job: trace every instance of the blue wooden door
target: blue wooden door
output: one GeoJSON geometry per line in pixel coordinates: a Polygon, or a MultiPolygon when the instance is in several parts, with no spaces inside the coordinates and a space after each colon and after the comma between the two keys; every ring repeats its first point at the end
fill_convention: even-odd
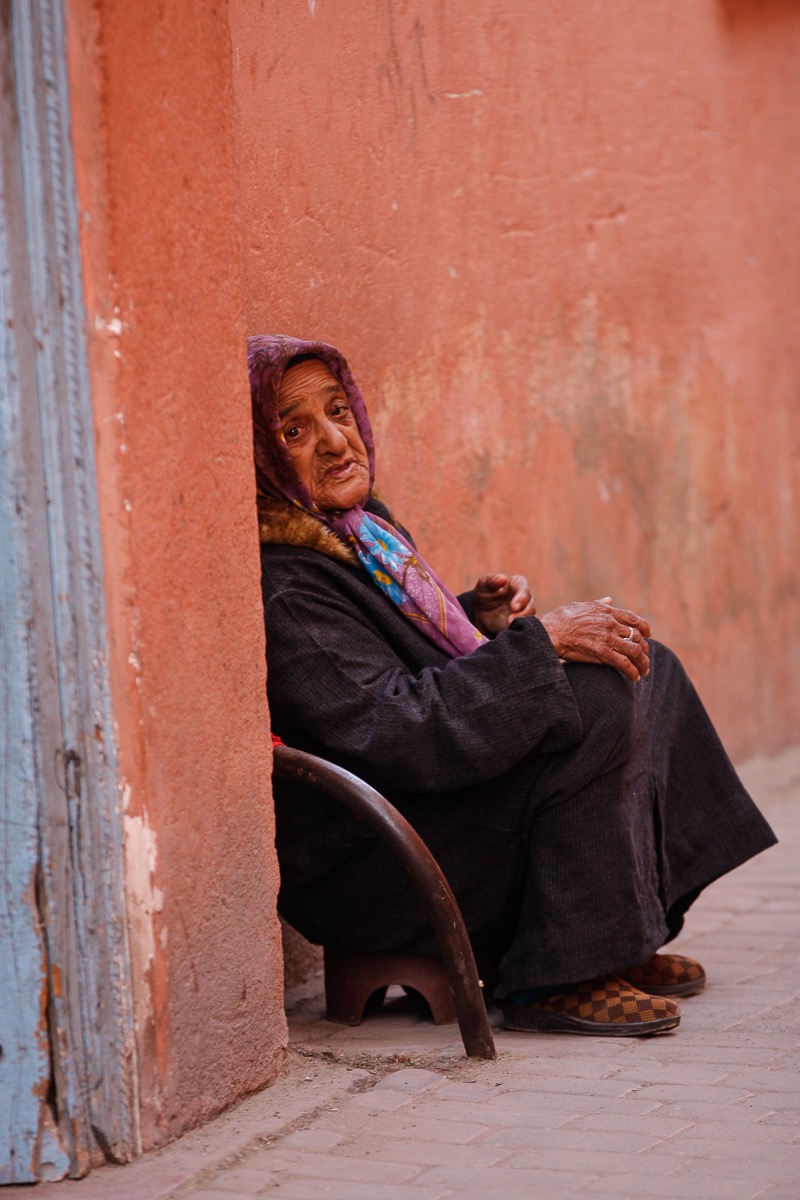
{"type": "Polygon", "coordinates": [[[97,1150],[118,1162],[137,1150],[133,1107],[135,1061],[125,923],[120,791],[116,773],[107,671],[102,562],[94,476],[92,411],[86,370],[75,198],[70,142],[64,20],[60,0],[0,0],[0,1184],[82,1175],[97,1150]]]}
{"type": "MultiPolygon", "coordinates": [[[[69,1155],[59,1134],[52,1102],[49,1023],[49,974],[43,925],[41,861],[39,836],[41,752],[34,688],[34,640],[40,637],[39,654],[48,652],[47,638],[36,618],[34,563],[29,552],[40,499],[31,495],[37,484],[23,474],[24,417],[18,365],[14,351],[14,332],[3,318],[0,335],[0,542],[3,548],[0,563],[0,819],[0,1143],[6,1151],[0,1162],[0,1184],[63,1176],[69,1166],[69,1155]]],[[[10,272],[0,269],[0,306],[4,314],[10,310],[10,272]]],[[[0,215],[0,261],[8,258],[8,227],[0,215]]]]}

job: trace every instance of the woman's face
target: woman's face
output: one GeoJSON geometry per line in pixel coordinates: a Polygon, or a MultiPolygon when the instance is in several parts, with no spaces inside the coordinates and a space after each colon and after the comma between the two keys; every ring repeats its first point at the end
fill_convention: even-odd
{"type": "Polygon", "coordinates": [[[293,366],[284,374],[279,391],[279,415],[284,439],[299,476],[319,509],[347,509],[364,502],[369,494],[369,466],[367,452],[342,386],[322,361],[313,358],[293,366]]]}

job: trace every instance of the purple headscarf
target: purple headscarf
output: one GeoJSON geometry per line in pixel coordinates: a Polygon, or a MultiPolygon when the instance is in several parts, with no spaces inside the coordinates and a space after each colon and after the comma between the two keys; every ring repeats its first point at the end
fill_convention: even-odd
{"type": "Polygon", "coordinates": [[[278,408],[280,384],[288,363],[301,354],[316,357],[324,363],[343,388],[368,455],[371,490],[374,480],[374,439],[363,398],[343,356],[330,345],[282,336],[259,335],[248,338],[248,359],[254,423],[254,441],[257,483],[266,495],[284,498],[318,519],[355,551],[371,578],[408,619],[414,621],[429,638],[453,658],[465,655],[487,640],[469,621],[454,595],[392,524],[358,505],[346,510],[319,510],[299,476],[283,437],[278,408]]]}

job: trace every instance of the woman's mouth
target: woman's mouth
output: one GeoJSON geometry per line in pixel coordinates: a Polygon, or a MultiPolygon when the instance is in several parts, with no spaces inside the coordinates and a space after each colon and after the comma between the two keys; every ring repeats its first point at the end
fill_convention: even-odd
{"type": "Polygon", "coordinates": [[[357,460],[351,459],[343,463],[329,467],[325,472],[325,479],[338,480],[348,478],[358,466],[357,460]]]}

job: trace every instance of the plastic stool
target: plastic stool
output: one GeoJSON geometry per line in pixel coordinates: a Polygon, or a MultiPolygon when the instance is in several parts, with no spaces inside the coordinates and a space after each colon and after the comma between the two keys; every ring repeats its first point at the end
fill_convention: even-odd
{"type": "Polygon", "coordinates": [[[336,1023],[356,1026],[361,1023],[370,998],[381,991],[380,1004],[388,986],[397,985],[412,989],[423,997],[429,1006],[433,1022],[438,1025],[457,1021],[457,1013],[452,990],[442,960],[434,957],[393,953],[367,955],[341,953],[326,947],[324,954],[324,966],[327,1019],[336,1023]]]}

